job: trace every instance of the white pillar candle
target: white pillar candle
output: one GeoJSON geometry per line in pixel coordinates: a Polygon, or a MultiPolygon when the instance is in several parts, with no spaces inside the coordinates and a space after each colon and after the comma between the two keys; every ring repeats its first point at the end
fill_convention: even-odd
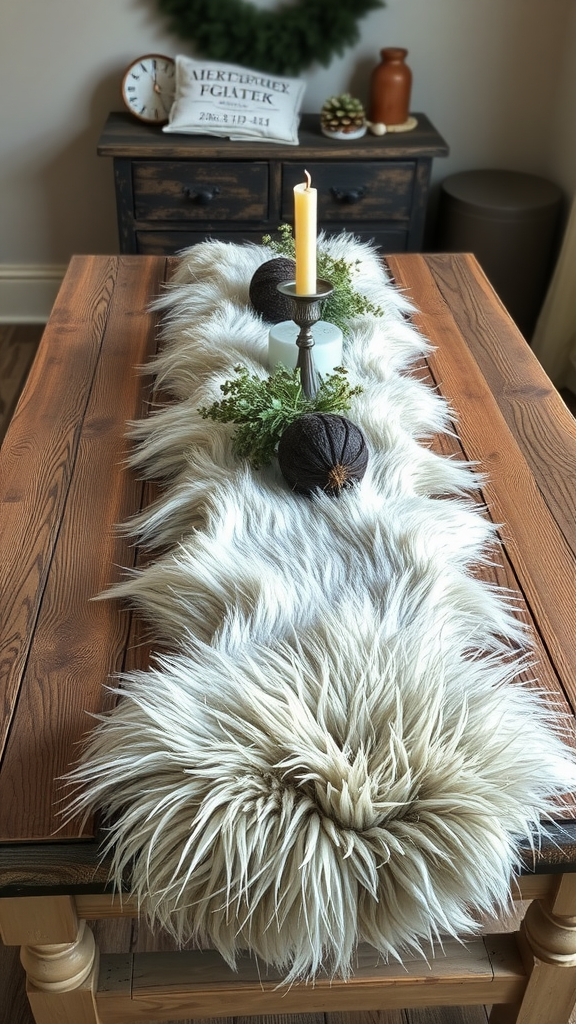
{"type": "Polygon", "coordinates": [[[311,187],[311,177],[305,170],[306,182],[294,186],[294,223],[296,276],[296,295],[310,295],[316,293],[317,268],[316,250],[317,246],[317,190],[311,187]]]}
{"type": "MultiPolygon", "coordinates": [[[[325,377],[333,372],[335,368],[342,365],[342,332],[336,325],[323,321],[318,321],[312,327],[312,335],[314,339],[314,345],[311,350],[316,371],[321,377],[325,377]]],[[[279,322],[270,329],[268,347],[268,360],[269,368],[273,372],[280,364],[289,369],[296,369],[299,350],[296,342],[300,329],[293,320],[279,322]]]]}

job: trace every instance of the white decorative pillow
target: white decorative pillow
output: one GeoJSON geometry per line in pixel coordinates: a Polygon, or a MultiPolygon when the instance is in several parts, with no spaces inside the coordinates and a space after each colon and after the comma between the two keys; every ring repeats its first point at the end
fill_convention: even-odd
{"type": "Polygon", "coordinates": [[[193,59],[180,55],[176,57],[176,91],[168,122],[162,131],[176,133],[206,134],[238,140],[251,139],[298,145],[299,112],[305,88],[305,81],[256,71],[233,65],[193,59]]]}

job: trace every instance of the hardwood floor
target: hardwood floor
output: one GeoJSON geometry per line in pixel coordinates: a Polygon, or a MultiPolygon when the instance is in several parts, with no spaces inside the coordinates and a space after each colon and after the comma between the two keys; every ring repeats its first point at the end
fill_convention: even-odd
{"type": "MultiPolygon", "coordinates": [[[[42,325],[0,325],[0,443],[4,435],[24,384],[42,334],[42,325]]],[[[487,1024],[488,1012],[485,1007],[444,1007],[436,1008],[370,1013],[324,1014],[301,1015],[297,1017],[288,1015],[263,1018],[261,1024],[487,1024]]],[[[0,943],[0,1024],[34,1024],[25,993],[24,973],[19,961],[19,949],[4,946],[0,943]]],[[[173,948],[167,938],[152,935],[145,924],[129,919],[118,919],[91,923],[102,952],[142,951],[173,948]]],[[[230,1005],[230,1024],[257,1024],[257,1018],[234,1017],[234,1006],[230,1005]]],[[[563,396],[572,410],[576,413],[576,398],[568,393],[563,396]]],[[[490,931],[498,930],[491,921],[490,931]]],[[[571,1020],[576,1024],[576,1013],[571,1020]]]]}

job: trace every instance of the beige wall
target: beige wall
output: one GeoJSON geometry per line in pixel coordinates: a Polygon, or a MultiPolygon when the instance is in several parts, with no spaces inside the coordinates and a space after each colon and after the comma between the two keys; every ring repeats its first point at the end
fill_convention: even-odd
{"type": "MultiPolygon", "coordinates": [[[[76,252],[115,252],[117,245],[111,161],[96,157],[96,141],[109,109],[120,109],[119,87],[123,69],[134,56],[150,51],[192,53],[191,47],[168,35],[154,0],[0,0],[0,268],[62,265],[76,252]]],[[[548,176],[572,195],[576,178],[576,5],[574,0],[389,0],[386,8],[368,15],[361,23],[362,40],[327,69],[315,68],[305,75],[308,85],[303,109],[316,112],[327,95],[349,88],[366,100],[369,75],[382,45],[406,45],[414,77],[412,109],[425,111],[451,145],[451,157],[435,162],[435,181],[462,168],[494,166],[520,169],[548,176]]],[[[262,6],[272,7],[276,0],[258,0],[262,6]]]]}

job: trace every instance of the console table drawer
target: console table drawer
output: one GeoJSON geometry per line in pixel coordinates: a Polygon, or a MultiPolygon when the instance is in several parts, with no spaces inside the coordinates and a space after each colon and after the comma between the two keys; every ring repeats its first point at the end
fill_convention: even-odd
{"type": "MultiPolygon", "coordinates": [[[[375,222],[386,220],[408,220],[412,209],[415,168],[415,161],[397,161],[393,163],[357,162],[312,163],[306,165],[318,194],[318,216],[321,221],[369,220],[375,222]]],[[[294,205],[293,187],[303,180],[302,170],[290,164],[284,164],[282,178],[282,219],[292,219],[294,205]]]]}
{"type": "Polygon", "coordinates": [[[261,244],[264,231],[250,228],[241,231],[221,230],[185,230],[181,231],[173,230],[140,230],[136,232],[136,250],[138,254],[147,255],[163,255],[167,253],[177,253],[183,249],[205,241],[208,233],[210,238],[228,242],[250,241],[256,244],[261,244]]]}
{"type": "Polygon", "coordinates": [[[269,190],[268,162],[245,162],[229,163],[174,161],[133,161],[134,209],[136,219],[143,221],[262,221],[268,218],[269,190]]]}

